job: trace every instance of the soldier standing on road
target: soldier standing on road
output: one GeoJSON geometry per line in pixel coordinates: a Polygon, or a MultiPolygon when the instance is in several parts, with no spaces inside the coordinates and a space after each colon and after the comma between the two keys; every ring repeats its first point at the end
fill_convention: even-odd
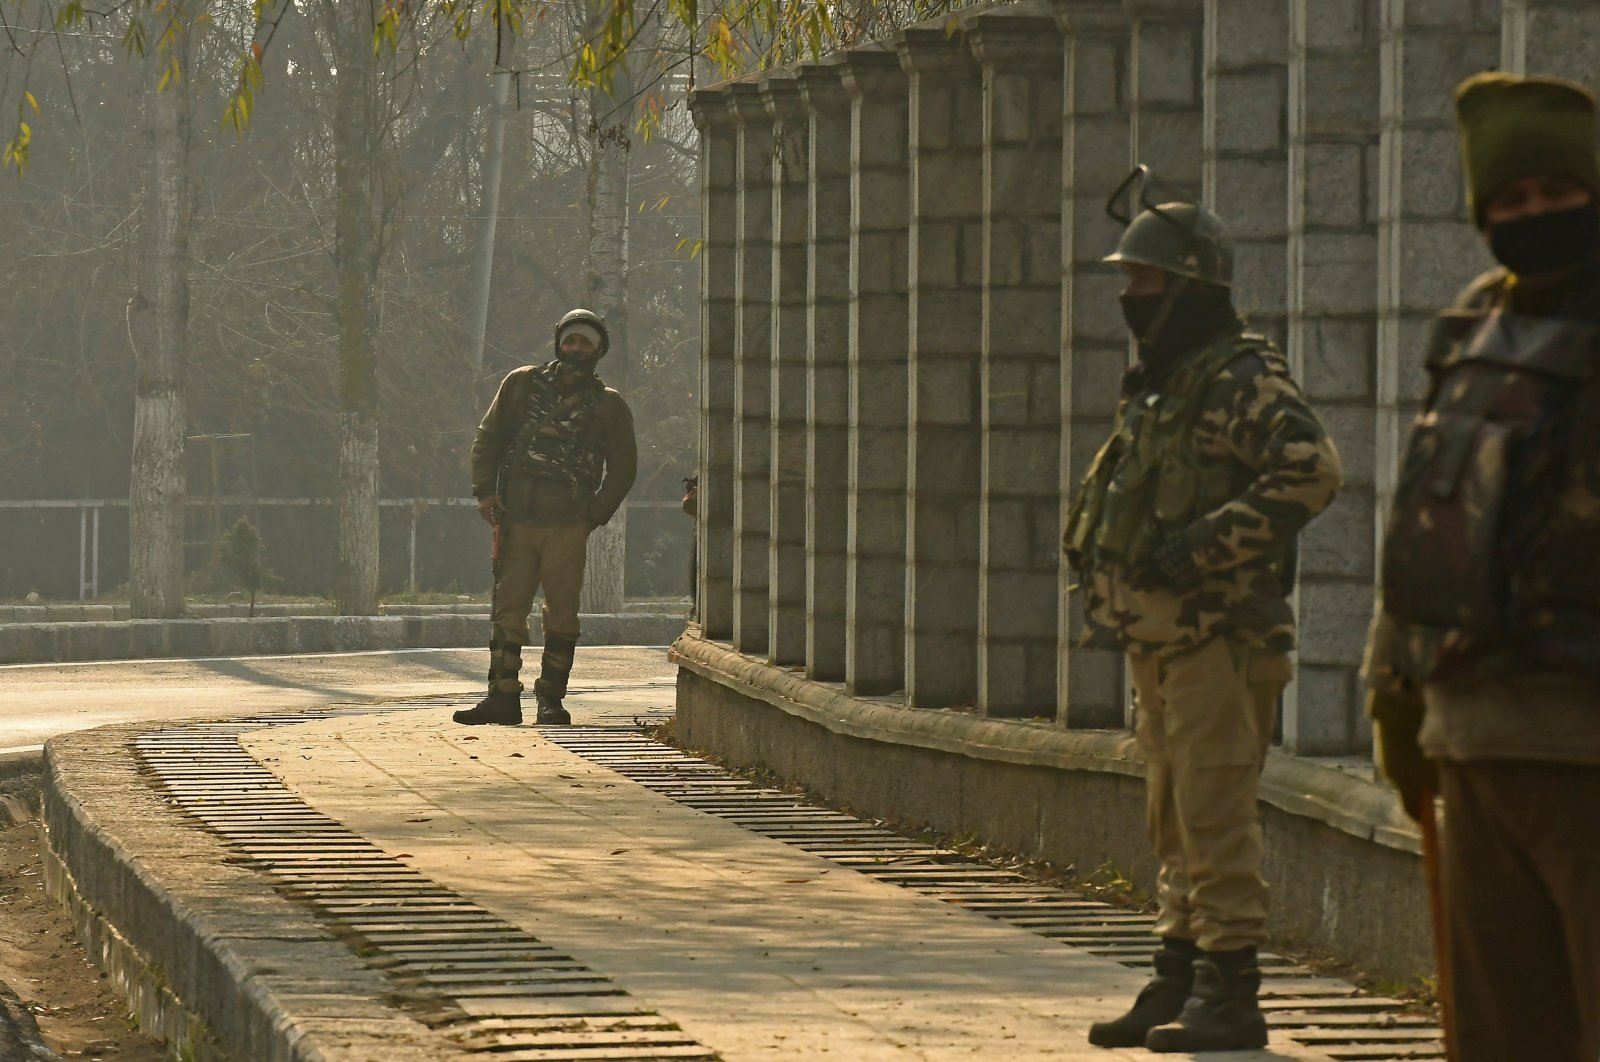
{"type": "Polygon", "coordinates": [[[1146,763],[1148,833],[1160,862],[1155,976],[1124,1016],[1091,1026],[1091,1044],[1181,1052],[1261,1048],[1268,1038],[1257,1000],[1260,978],[1256,947],[1264,940],[1267,907],[1257,789],[1282,690],[1290,679],[1295,620],[1288,602],[1297,534],[1330,501],[1343,481],[1338,452],[1302,397],[1283,356],[1267,339],[1246,333],[1231,300],[1232,251],[1221,221],[1196,204],[1170,203],[1147,209],[1129,224],[1111,261],[1126,268],[1123,313],[1138,346],[1138,364],[1126,374],[1113,435],[1096,456],[1071,505],[1063,546],[1086,591],[1087,645],[1125,650],[1138,710],[1136,735],[1146,763]]]}
{"type": "Polygon", "coordinates": [[[610,341],[601,317],[579,308],[564,316],[555,331],[556,359],[542,366],[522,366],[506,376],[478,429],[472,449],[472,486],[483,519],[499,528],[501,559],[495,594],[487,696],[472,709],[454,713],[456,723],[521,723],[521,651],[529,640],[528,615],[541,584],[545,594],[541,672],[534,685],[538,724],[568,724],[571,717],[562,705],[580,631],[578,610],[589,534],[612,518],[635,480],[637,455],[631,411],[622,396],[601,382],[595,370],[610,341]]]}
{"type": "Polygon", "coordinates": [[[1402,464],[1384,547],[1382,604],[1369,639],[1366,672],[1381,764],[1414,819],[1430,817],[1436,791],[1444,800],[1441,876],[1445,926],[1441,980],[1452,988],[1453,1057],[1466,1062],[1594,1062],[1600,1055],[1600,502],[1600,167],[1596,160],[1594,96],[1578,85],[1554,79],[1485,74],[1464,82],[1456,96],[1471,212],[1500,268],[1473,282],[1440,321],[1426,359],[1431,385],[1402,464]]]}

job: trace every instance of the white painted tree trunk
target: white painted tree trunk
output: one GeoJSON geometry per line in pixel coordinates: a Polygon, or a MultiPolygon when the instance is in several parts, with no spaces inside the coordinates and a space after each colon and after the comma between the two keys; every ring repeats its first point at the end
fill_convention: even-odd
{"type": "MultiPolygon", "coordinates": [[[[632,80],[624,69],[616,78],[610,95],[600,90],[591,91],[592,139],[588,172],[589,244],[586,301],[605,320],[610,338],[610,352],[601,363],[601,374],[610,386],[626,393],[631,353],[626,299],[629,274],[629,157],[635,117],[632,80]]],[[[626,507],[589,538],[581,611],[589,613],[615,613],[622,609],[625,591],[626,507]]]]}
{"type": "Polygon", "coordinates": [[[136,367],[136,393],[130,488],[130,606],[135,618],[170,618],[182,614],[184,573],[185,429],[184,386],[188,316],[188,240],[191,215],[189,168],[190,119],[189,108],[190,52],[188,31],[180,29],[174,48],[183,74],[159,91],[150,77],[145,92],[145,162],[142,180],[141,245],[132,320],[136,367]]]}
{"type": "Polygon", "coordinates": [[[377,612],[379,584],[379,453],[376,408],[376,304],[373,295],[379,255],[374,174],[378,166],[376,100],[370,5],[327,0],[334,7],[336,63],[335,158],[336,206],[335,249],[340,375],[339,565],[335,604],[340,615],[371,615],[377,612]]]}

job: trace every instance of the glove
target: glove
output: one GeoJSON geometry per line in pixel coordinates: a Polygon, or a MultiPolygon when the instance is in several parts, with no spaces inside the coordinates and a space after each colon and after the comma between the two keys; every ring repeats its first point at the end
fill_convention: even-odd
{"type": "Polygon", "coordinates": [[[1152,575],[1155,582],[1173,589],[1182,590],[1195,586],[1200,582],[1203,574],[1194,559],[1193,550],[1189,543],[1186,529],[1176,529],[1165,533],[1156,541],[1151,552],[1152,575]]]}
{"type": "Polygon", "coordinates": [[[1423,706],[1419,703],[1374,690],[1369,693],[1367,713],[1373,719],[1379,770],[1398,790],[1405,812],[1414,820],[1420,822],[1424,802],[1438,791],[1437,766],[1424,756],[1418,739],[1423,717],[1423,706]]]}

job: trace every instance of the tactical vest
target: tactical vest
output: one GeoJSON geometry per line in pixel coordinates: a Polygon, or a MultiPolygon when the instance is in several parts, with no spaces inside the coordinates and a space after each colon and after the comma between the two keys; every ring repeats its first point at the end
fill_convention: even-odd
{"type": "Polygon", "coordinates": [[[598,380],[580,385],[576,390],[563,395],[557,384],[558,364],[552,363],[529,372],[524,417],[505,456],[510,474],[569,485],[575,496],[588,497],[600,489],[604,472],[604,453],[598,435],[597,412],[605,390],[598,380]]]}
{"type": "Polygon", "coordinates": [[[1384,610],[1403,632],[1386,665],[1411,683],[1449,678],[1489,658],[1507,657],[1518,669],[1600,672],[1600,498],[1587,480],[1600,473],[1600,383],[1595,378],[1600,329],[1579,321],[1514,315],[1497,308],[1484,313],[1449,312],[1439,319],[1426,361],[1432,384],[1429,399],[1417,420],[1401,468],[1385,537],[1382,573],[1384,610]]]}
{"type": "Polygon", "coordinates": [[[1084,572],[1106,561],[1139,568],[1162,530],[1188,525],[1198,514],[1217,508],[1239,494],[1248,483],[1249,470],[1235,461],[1202,461],[1195,448],[1194,429],[1211,384],[1227,365],[1243,354],[1264,350],[1269,342],[1260,336],[1233,334],[1222,337],[1182,363],[1159,391],[1127,397],[1119,407],[1113,436],[1098,451],[1069,510],[1062,545],[1073,568],[1084,572]]]}

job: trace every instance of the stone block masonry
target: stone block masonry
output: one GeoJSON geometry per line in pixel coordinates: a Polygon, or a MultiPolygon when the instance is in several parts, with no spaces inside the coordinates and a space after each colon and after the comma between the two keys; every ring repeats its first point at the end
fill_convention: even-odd
{"type": "Polygon", "coordinates": [[[699,617],[705,637],[864,698],[1084,729],[1124,729],[1130,708],[1120,659],[1076,647],[1082,627],[1058,553],[1064,502],[1108,433],[1132,351],[1117,301],[1123,277],[1102,260],[1120,236],[1105,201],[1136,161],[1152,166],[1167,193],[1197,195],[1229,223],[1236,245],[1235,299],[1253,329],[1279,340],[1347,463],[1348,489],[1300,539],[1300,677],[1285,699],[1281,749],[1300,756],[1366,756],[1370,745],[1357,670],[1378,567],[1376,553],[1400,446],[1423,385],[1420,356],[1431,319],[1488,260],[1465,210],[1451,100],[1459,79],[1489,66],[1593,76],[1600,5],[1570,0],[1029,0],[974,8],[817,60],[696,91],[705,201],[699,617]]]}

